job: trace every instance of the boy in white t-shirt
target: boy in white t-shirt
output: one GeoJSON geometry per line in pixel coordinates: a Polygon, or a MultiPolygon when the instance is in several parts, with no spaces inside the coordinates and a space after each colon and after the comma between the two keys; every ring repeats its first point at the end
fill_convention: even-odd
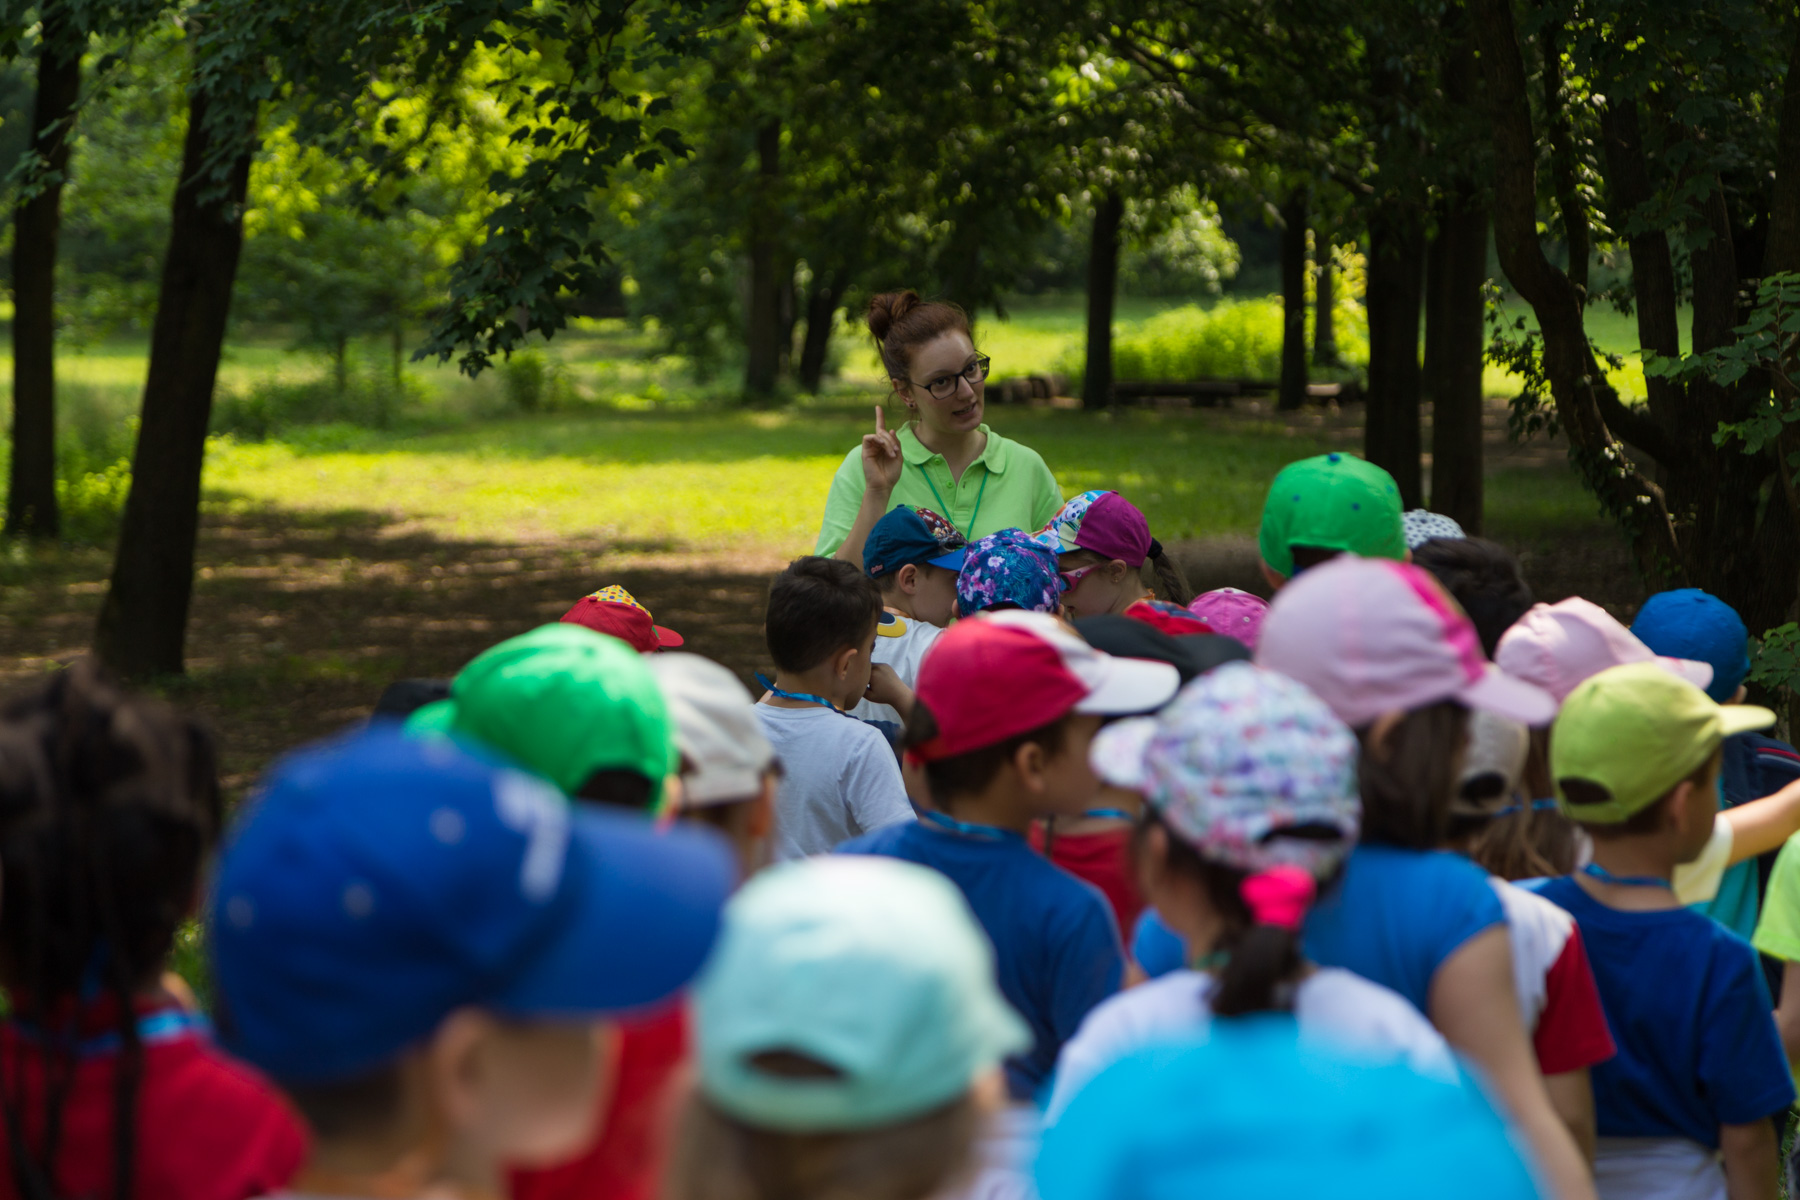
{"type": "MultiPolygon", "coordinates": [[[[953,617],[956,579],[965,558],[967,540],[943,517],[928,509],[901,506],[888,512],[872,529],[864,544],[863,568],[880,589],[882,606],[872,658],[875,664],[889,666],[908,691],[914,686],[924,654],[953,617]]],[[[860,719],[903,726],[906,715],[891,705],[864,698],[850,712],[860,719]]]]}
{"type": "Polygon", "coordinates": [[[879,729],[850,715],[849,710],[869,693],[881,598],[874,583],[850,562],[811,556],[794,560],[771,585],[764,632],[777,675],[756,710],[784,773],[776,804],[775,858],[784,860],[828,852],[841,842],[914,817],[892,748],[879,729]]]}

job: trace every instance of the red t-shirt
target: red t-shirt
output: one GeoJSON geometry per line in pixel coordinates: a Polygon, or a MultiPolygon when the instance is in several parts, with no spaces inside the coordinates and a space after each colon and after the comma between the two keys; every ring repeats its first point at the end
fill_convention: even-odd
{"type": "MultiPolygon", "coordinates": [[[[252,1069],[214,1047],[200,1022],[172,1002],[145,1004],[139,1017],[144,1057],[136,1104],[136,1132],[132,1153],[133,1194],[146,1200],[244,1200],[285,1188],[302,1164],[308,1148],[304,1125],[275,1088],[252,1069]]],[[[114,1194],[114,1147],[115,1083],[119,1057],[109,1015],[97,1009],[81,1026],[85,1041],[64,1103],[53,1187],[62,1196],[108,1197],[114,1194]]],[[[31,1147],[42,1147],[46,1103],[43,1053],[12,1021],[0,1026],[0,1085],[13,1095],[23,1066],[23,1098],[18,1108],[31,1147]]],[[[17,1197],[9,1138],[0,1137],[0,1200],[17,1197]]]]}
{"type": "MultiPolygon", "coordinates": [[[[1050,860],[1069,873],[1095,886],[1104,894],[1124,935],[1128,937],[1146,904],[1138,891],[1129,854],[1131,830],[1127,827],[1072,835],[1058,832],[1051,843],[1050,860]]],[[[1043,826],[1034,822],[1029,835],[1032,848],[1042,853],[1044,845],[1043,826]]]]}
{"type": "Polygon", "coordinates": [[[677,1095],[675,1083],[684,1064],[688,1046],[688,1023],[684,1004],[677,1004],[622,1026],[613,1092],[602,1110],[600,1134],[586,1152],[569,1162],[553,1168],[516,1170],[511,1173],[511,1194],[514,1200],[653,1200],[659,1193],[677,1095]]]}
{"type": "Polygon", "coordinates": [[[1533,1033],[1534,1046],[1542,1073],[1547,1076],[1596,1065],[1613,1057],[1617,1050],[1598,996],[1597,987],[1578,927],[1571,930],[1570,936],[1545,975],[1545,1003],[1533,1033]]]}

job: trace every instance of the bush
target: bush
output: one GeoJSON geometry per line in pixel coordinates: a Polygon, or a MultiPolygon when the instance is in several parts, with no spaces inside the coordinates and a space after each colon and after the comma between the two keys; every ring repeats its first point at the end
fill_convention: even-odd
{"type": "Polygon", "coordinates": [[[221,390],[215,397],[210,431],[253,441],[268,439],[286,430],[306,426],[340,423],[383,429],[390,427],[404,411],[423,402],[423,390],[412,376],[403,374],[397,382],[388,370],[372,364],[369,369],[350,375],[347,386],[339,390],[330,377],[298,381],[271,377],[258,380],[246,394],[221,390]]]}
{"type": "Polygon", "coordinates": [[[519,412],[532,413],[563,407],[572,396],[571,384],[559,365],[539,349],[514,352],[499,365],[498,369],[508,407],[519,412]]]}
{"type": "Polygon", "coordinates": [[[1209,309],[1191,305],[1169,310],[1116,335],[1114,347],[1114,377],[1123,380],[1185,380],[1206,377],[1240,377],[1272,379],[1279,375],[1282,328],[1281,304],[1276,298],[1221,303],[1209,309]]]}

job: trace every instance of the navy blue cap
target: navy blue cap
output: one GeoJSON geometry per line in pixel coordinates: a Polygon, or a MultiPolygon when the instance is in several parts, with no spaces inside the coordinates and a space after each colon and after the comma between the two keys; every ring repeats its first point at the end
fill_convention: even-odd
{"type": "Polygon", "coordinates": [[[455,1009],[471,1005],[516,1018],[583,1018],[633,1010],[673,995],[697,973],[716,937],[735,872],[725,844],[707,832],[677,828],[659,832],[641,818],[574,804],[543,779],[446,739],[408,739],[393,726],[382,725],[290,755],[271,770],[222,853],[207,913],[217,983],[219,1032],[225,1047],[283,1082],[323,1082],[368,1073],[427,1036],[455,1009]]]}
{"type": "Polygon", "coordinates": [[[965,560],[967,539],[942,516],[928,509],[901,506],[889,511],[873,527],[864,543],[863,562],[866,573],[875,579],[893,573],[910,564],[925,564],[959,572],[965,560]]]}

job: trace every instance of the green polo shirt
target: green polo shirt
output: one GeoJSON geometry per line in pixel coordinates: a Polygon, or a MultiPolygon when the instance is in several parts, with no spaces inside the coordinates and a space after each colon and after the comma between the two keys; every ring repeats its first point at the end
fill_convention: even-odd
{"type": "MultiPolygon", "coordinates": [[[[988,436],[983,453],[964,471],[961,481],[954,481],[943,456],[929,451],[917,438],[911,423],[898,432],[905,467],[889,501],[889,510],[899,506],[922,507],[938,512],[972,540],[1008,527],[1034,532],[1048,523],[1064,503],[1063,493],[1043,459],[1033,449],[994,433],[984,423],[979,429],[988,436]]],[[[829,492],[815,553],[831,556],[845,540],[861,505],[865,487],[860,444],[850,450],[837,471],[829,492]]]]}

